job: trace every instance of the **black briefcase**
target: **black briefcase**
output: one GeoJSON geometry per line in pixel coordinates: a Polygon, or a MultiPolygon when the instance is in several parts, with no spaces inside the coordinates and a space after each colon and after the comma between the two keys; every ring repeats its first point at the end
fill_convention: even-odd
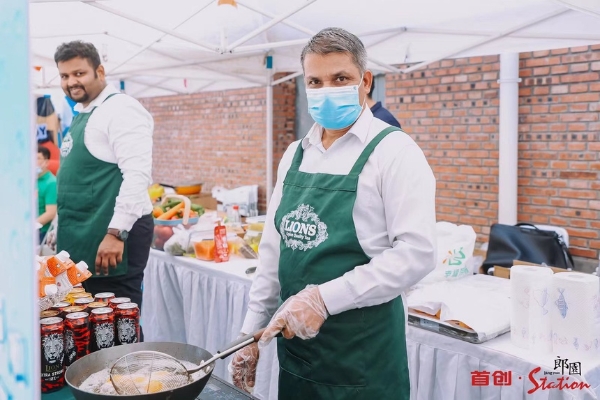
{"type": "Polygon", "coordinates": [[[486,258],[482,266],[486,274],[491,267],[498,266],[510,268],[515,260],[539,264],[544,263],[549,266],[566,269],[573,269],[573,259],[560,235],[553,231],[540,230],[532,224],[521,224],[513,225],[493,224],[490,231],[488,248],[486,258]]]}

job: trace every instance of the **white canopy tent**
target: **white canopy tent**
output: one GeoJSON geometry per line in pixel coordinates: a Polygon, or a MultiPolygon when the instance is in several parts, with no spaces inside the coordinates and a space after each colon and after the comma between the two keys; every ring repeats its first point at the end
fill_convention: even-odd
{"type": "MultiPolygon", "coordinates": [[[[382,72],[407,73],[441,59],[569,47],[600,43],[600,0],[506,0],[500,1],[462,0],[372,0],[354,3],[343,0],[179,0],[160,1],[139,0],[30,0],[32,80],[37,93],[48,93],[59,88],[59,78],[53,59],[54,50],[62,42],[78,39],[93,42],[99,50],[110,79],[123,82],[127,93],[137,97],[157,96],[261,86],[267,86],[267,199],[272,191],[272,85],[301,75],[300,51],[311,35],[328,26],[339,26],[357,34],[367,46],[370,68],[382,72]],[[285,77],[273,82],[272,73],[289,73],[285,77]],[[400,64],[413,64],[403,70],[394,66],[400,64]],[[272,68],[267,68],[267,56],[271,56],[272,68]]],[[[507,220],[516,219],[516,109],[518,77],[501,74],[501,160],[515,165],[504,180],[501,167],[501,191],[510,205],[507,220]]],[[[504,60],[503,65],[518,62],[513,56],[512,61],[504,60]]]]}
{"type": "Polygon", "coordinates": [[[221,3],[237,3],[237,8],[211,0],[171,0],[167,2],[142,0],[31,0],[30,15],[32,63],[44,69],[32,72],[35,85],[46,89],[58,86],[59,82],[53,60],[54,49],[64,41],[80,39],[94,43],[100,51],[109,75],[115,79],[124,80],[128,92],[134,96],[143,97],[260,86],[266,83],[265,54],[273,55],[273,72],[300,72],[299,53],[309,37],[324,27],[339,26],[357,34],[364,42],[370,55],[370,68],[390,72],[400,72],[393,64],[418,63],[402,72],[409,72],[438,59],[566,47],[600,42],[600,2],[593,0],[505,0],[498,2],[471,0],[440,1],[372,0],[356,4],[342,0],[228,0],[221,3]]]}

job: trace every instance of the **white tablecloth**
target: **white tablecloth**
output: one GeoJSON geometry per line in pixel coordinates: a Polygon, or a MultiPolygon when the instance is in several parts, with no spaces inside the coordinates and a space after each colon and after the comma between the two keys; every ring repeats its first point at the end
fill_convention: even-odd
{"type": "MultiPolygon", "coordinates": [[[[244,274],[247,268],[256,265],[256,261],[240,259],[226,263],[205,262],[185,257],[173,257],[161,251],[152,250],[145,272],[141,321],[144,331],[145,341],[158,342],[162,341],[186,343],[201,347],[214,354],[238,336],[245,316],[251,280],[244,274]]],[[[218,377],[228,379],[227,360],[217,360],[214,372],[218,377]]]]}
{"type": "MultiPolygon", "coordinates": [[[[594,359],[568,360],[582,362],[583,378],[593,388],[583,392],[571,390],[539,390],[532,395],[525,394],[532,386],[527,377],[530,371],[539,366],[548,371],[553,371],[555,356],[542,356],[517,348],[510,343],[510,335],[504,335],[483,344],[475,345],[410,326],[407,331],[407,339],[411,384],[411,400],[454,399],[500,399],[504,400],[529,399],[600,399],[600,355],[594,359]],[[512,371],[512,384],[508,386],[471,386],[471,371],[487,371],[491,373],[498,370],[512,371]]],[[[248,294],[252,278],[245,275],[245,269],[254,265],[254,261],[242,260],[218,264],[180,257],[173,257],[152,249],[145,275],[142,323],[147,341],[171,341],[188,343],[204,348],[213,353],[237,337],[242,325],[248,301],[248,294]]],[[[254,395],[262,399],[277,399],[278,364],[276,358],[274,341],[261,355],[257,372],[257,380],[254,395]]],[[[226,368],[228,361],[217,361],[214,374],[230,381],[226,368]]],[[[568,383],[580,378],[571,375],[568,383]]]]}

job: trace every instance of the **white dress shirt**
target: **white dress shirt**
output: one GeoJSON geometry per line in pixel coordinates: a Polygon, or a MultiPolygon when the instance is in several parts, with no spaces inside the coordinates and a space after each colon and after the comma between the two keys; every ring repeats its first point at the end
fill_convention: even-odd
{"type": "Polygon", "coordinates": [[[123,175],[123,180],[117,197],[113,216],[108,227],[120,230],[130,231],[134,223],[142,216],[152,212],[152,206],[147,189],[151,185],[153,132],[154,125],[152,116],[137,100],[125,94],[118,94],[104,102],[109,95],[121,92],[111,85],[107,85],[97,98],[85,107],[80,103],[75,105],[75,110],[81,113],[88,113],[97,107],[89,119],[85,128],[84,143],[90,153],[99,160],[110,163],[117,164],[123,175]]]}
{"type": "MultiPolygon", "coordinates": [[[[358,266],[338,278],[320,285],[319,289],[329,313],[333,315],[352,309],[382,304],[396,298],[434,269],[436,257],[435,230],[435,199],[436,181],[422,150],[405,132],[391,132],[373,151],[359,177],[356,200],[353,210],[353,217],[359,242],[365,252],[371,259],[368,264],[358,266]]],[[[300,172],[347,175],[368,143],[390,125],[374,117],[367,106],[357,121],[345,135],[338,139],[326,150],[322,144],[322,127],[315,123],[304,139],[291,144],[283,156],[279,166],[277,180],[268,209],[266,222],[259,250],[259,264],[250,293],[249,308],[241,331],[248,333],[266,326],[277,308],[280,289],[278,278],[280,247],[280,236],[274,225],[274,217],[281,200],[283,183],[298,145],[302,144],[304,151],[300,172]]]]}

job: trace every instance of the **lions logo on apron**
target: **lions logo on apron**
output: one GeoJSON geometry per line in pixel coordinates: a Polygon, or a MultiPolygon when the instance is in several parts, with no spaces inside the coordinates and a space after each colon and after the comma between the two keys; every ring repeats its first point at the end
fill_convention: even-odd
{"type": "Polygon", "coordinates": [[[64,157],[68,156],[72,149],[73,145],[73,140],[71,135],[67,133],[67,135],[63,140],[63,142],[60,149],[61,156],[64,157]]]}
{"type": "Polygon", "coordinates": [[[296,250],[296,249],[304,251],[317,247],[328,238],[327,225],[321,221],[318,215],[314,212],[314,208],[308,205],[300,204],[297,209],[285,215],[282,219],[280,226],[280,231],[283,239],[287,247],[296,250]]]}

